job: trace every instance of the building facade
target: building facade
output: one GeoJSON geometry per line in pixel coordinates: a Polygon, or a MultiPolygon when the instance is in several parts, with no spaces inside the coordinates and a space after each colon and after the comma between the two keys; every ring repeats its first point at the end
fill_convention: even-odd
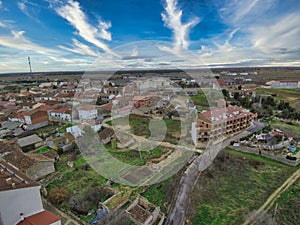
{"type": "Polygon", "coordinates": [[[251,126],[253,122],[257,117],[257,114],[252,113],[247,110],[237,106],[229,106],[225,108],[215,108],[211,110],[199,114],[196,122],[192,123],[192,136],[193,142],[197,148],[205,148],[209,142],[210,144],[218,143],[232,136],[245,130],[251,126]]]}

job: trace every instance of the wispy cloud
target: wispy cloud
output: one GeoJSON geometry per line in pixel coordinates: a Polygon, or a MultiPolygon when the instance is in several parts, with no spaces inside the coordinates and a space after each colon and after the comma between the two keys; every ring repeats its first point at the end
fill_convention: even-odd
{"type": "Polygon", "coordinates": [[[161,15],[164,22],[165,26],[169,28],[173,31],[174,47],[177,48],[188,48],[189,44],[189,33],[192,27],[199,23],[200,19],[197,17],[193,18],[189,21],[185,23],[182,22],[182,15],[183,11],[178,7],[178,3],[177,0],[166,0],[164,7],[165,11],[161,15]]]}
{"type": "Polygon", "coordinates": [[[27,16],[38,23],[41,23],[37,17],[36,15],[35,17],[36,11],[35,9],[39,8],[39,5],[35,3],[33,3],[27,0],[25,0],[17,2],[17,5],[20,10],[27,16]],[[27,6],[29,5],[30,7],[27,6]]]}
{"type": "Polygon", "coordinates": [[[77,40],[78,39],[73,38],[72,40],[73,44],[73,48],[71,48],[59,45],[58,47],[64,50],[66,50],[75,53],[83,55],[96,56],[96,57],[100,55],[99,52],[95,51],[89,47],[89,46],[82,43],[77,40]]]}
{"type": "Polygon", "coordinates": [[[81,9],[79,2],[73,1],[74,0],[69,0],[66,4],[58,6],[52,6],[55,10],[57,14],[68,21],[78,32],[81,37],[88,42],[93,44],[101,49],[107,53],[114,55],[117,55],[100,39],[111,41],[111,34],[108,30],[111,26],[111,22],[105,22],[100,20],[97,28],[88,23],[87,17],[81,9]]]}
{"type": "Polygon", "coordinates": [[[12,30],[11,33],[11,35],[6,35],[0,36],[0,45],[10,48],[28,51],[35,52],[42,54],[46,54],[57,53],[57,51],[52,49],[41,46],[32,42],[24,36],[25,31],[20,31],[12,30]]]}
{"type": "Polygon", "coordinates": [[[5,28],[6,26],[4,23],[0,22],[0,27],[5,28]]]}

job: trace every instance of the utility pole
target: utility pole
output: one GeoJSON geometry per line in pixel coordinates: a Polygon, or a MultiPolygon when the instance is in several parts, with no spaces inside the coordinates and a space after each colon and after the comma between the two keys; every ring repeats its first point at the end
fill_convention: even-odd
{"type": "Polygon", "coordinates": [[[31,61],[29,56],[28,58],[28,62],[30,71],[30,75],[32,75],[31,61]]]}

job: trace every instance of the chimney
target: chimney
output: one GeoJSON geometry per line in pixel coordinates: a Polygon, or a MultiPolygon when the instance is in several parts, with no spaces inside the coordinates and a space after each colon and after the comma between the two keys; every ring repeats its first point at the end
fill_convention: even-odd
{"type": "Polygon", "coordinates": [[[20,213],[20,220],[23,221],[24,219],[24,217],[23,213],[20,213]]]}

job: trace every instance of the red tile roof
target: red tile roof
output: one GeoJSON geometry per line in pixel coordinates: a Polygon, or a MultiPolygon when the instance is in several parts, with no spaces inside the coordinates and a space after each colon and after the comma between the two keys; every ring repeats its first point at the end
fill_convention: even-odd
{"type": "Polygon", "coordinates": [[[60,220],[60,218],[54,214],[46,210],[43,211],[28,217],[25,217],[25,219],[17,224],[18,225],[47,225],[51,224],[60,220]]]}
{"type": "Polygon", "coordinates": [[[91,110],[95,110],[96,109],[95,106],[91,105],[86,105],[81,107],[77,110],[80,110],[87,111],[91,110]]]}

